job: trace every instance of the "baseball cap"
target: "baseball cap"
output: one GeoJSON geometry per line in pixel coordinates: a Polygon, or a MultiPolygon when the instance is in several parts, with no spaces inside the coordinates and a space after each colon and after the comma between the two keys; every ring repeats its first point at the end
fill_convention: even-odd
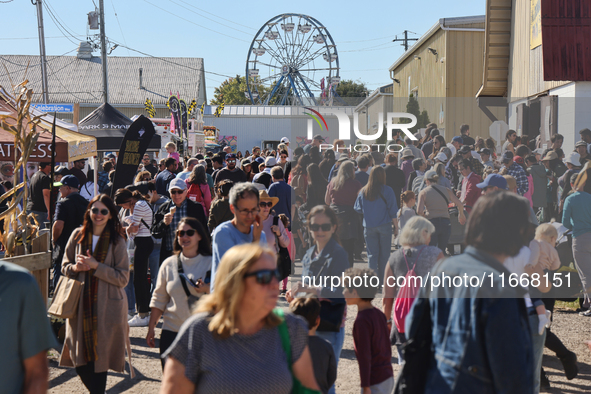
{"type": "Polygon", "coordinates": [[[60,166],[53,172],[58,175],[62,175],[65,176],[70,174],[70,172],[67,167],[63,166],[60,166]]]}
{"type": "Polygon", "coordinates": [[[290,143],[289,139],[286,137],[282,137],[284,138],[281,138],[280,142],[283,143],[290,143]]]}
{"type": "Polygon", "coordinates": [[[56,182],[55,181],[54,186],[59,187],[63,185],[63,186],[67,186],[78,189],[79,187],[79,182],[77,178],[75,176],[71,175],[67,175],[62,178],[60,182],[56,182]]]}
{"type": "Polygon", "coordinates": [[[491,149],[485,148],[482,149],[477,152],[480,154],[489,155],[489,157],[491,153],[490,150],[491,149]]]}
{"type": "Polygon", "coordinates": [[[471,151],[470,147],[466,145],[464,145],[459,149],[459,153],[464,154],[470,153],[471,151]]]}
{"type": "Polygon", "coordinates": [[[323,137],[319,134],[318,134],[314,136],[313,139],[314,140],[319,140],[324,142],[325,141],[324,137],[323,137]]]}
{"type": "Polygon", "coordinates": [[[586,142],[581,140],[582,141],[578,141],[575,146],[576,147],[582,146],[587,147],[587,143],[586,142]]]}
{"type": "Polygon", "coordinates": [[[542,160],[543,161],[548,161],[558,159],[558,157],[557,153],[553,151],[549,151],[546,155],[542,160]]]}
{"type": "Polygon", "coordinates": [[[448,159],[446,154],[442,152],[440,152],[436,155],[435,159],[440,161],[446,163],[448,159]]]}
{"type": "Polygon", "coordinates": [[[259,156],[259,157],[256,158],[255,161],[260,164],[260,163],[264,163],[264,158],[263,158],[259,156]]]}
{"type": "Polygon", "coordinates": [[[251,161],[247,158],[243,159],[241,162],[241,166],[250,165],[251,163],[251,161]]]}
{"type": "Polygon", "coordinates": [[[581,165],[580,160],[580,154],[576,152],[572,152],[568,154],[563,161],[565,162],[563,163],[570,163],[575,166],[579,166],[581,165]]]}
{"type": "Polygon", "coordinates": [[[225,156],[225,160],[236,159],[236,154],[232,153],[227,153],[225,156]]]}
{"type": "Polygon", "coordinates": [[[452,142],[457,142],[461,144],[463,144],[463,140],[462,137],[458,136],[456,136],[452,138],[452,142]]]}
{"type": "Polygon", "coordinates": [[[436,180],[438,179],[438,175],[436,171],[432,170],[430,170],[426,172],[424,176],[426,180],[436,180]]]}
{"type": "Polygon", "coordinates": [[[176,178],[172,180],[169,185],[169,190],[175,189],[186,190],[187,186],[184,180],[177,178],[176,178]]]}
{"type": "Polygon", "coordinates": [[[502,162],[508,162],[514,158],[514,156],[513,152],[509,151],[505,151],[502,156],[502,162]]]}
{"type": "Polygon", "coordinates": [[[116,155],[112,153],[110,153],[105,156],[108,157],[110,159],[115,159],[116,157],[116,155]]]}
{"type": "Polygon", "coordinates": [[[276,161],[275,157],[271,156],[270,156],[265,159],[265,167],[272,167],[276,165],[276,161]]]}
{"type": "Polygon", "coordinates": [[[500,189],[507,190],[507,181],[502,175],[498,174],[489,174],[482,183],[477,184],[477,187],[483,189],[487,187],[491,187],[495,186],[499,188],[500,189]]]}
{"type": "Polygon", "coordinates": [[[513,158],[516,163],[522,165],[524,164],[524,160],[521,156],[517,155],[515,156],[513,157],[515,158],[513,158]]]}

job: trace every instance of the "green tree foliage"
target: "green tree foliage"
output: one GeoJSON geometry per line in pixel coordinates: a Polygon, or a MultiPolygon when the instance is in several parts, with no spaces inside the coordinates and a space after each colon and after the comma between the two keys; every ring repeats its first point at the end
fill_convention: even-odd
{"type": "MultiPolygon", "coordinates": [[[[415,97],[411,95],[407,104],[406,108],[406,112],[415,115],[417,119],[417,125],[409,130],[415,133],[421,128],[425,128],[430,122],[428,114],[426,110],[420,111],[419,103],[415,97]]],[[[403,119],[402,122],[405,123],[410,123],[410,119],[403,119]]]]}
{"type": "Polygon", "coordinates": [[[210,105],[220,105],[222,102],[226,105],[244,105],[251,104],[250,100],[245,97],[244,92],[247,91],[246,82],[246,78],[236,75],[236,77],[227,79],[218,87],[214,91],[214,99],[210,101],[210,105]]]}
{"type": "Polygon", "coordinates": [[[356,82],[352,80],[343,80],[337,85],[336,90],[337,94],[341,97],[363,97],[369,94],[368,89],[364,83],[360,81],[356,82]]]}

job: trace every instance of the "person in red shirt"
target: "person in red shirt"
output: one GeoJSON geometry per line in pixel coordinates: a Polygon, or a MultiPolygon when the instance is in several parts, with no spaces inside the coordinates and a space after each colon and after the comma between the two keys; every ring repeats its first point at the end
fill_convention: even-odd
{"type": "Polygon", "coordinates": [[[461,191],[459,191],[459,195],[460,201],[464,204],[465,210],[469,213],[476,202],[481,195],[481,191],[476,185],[483,181],[480,176],[473,172],[472,161],[464,159],[459,162],[459,169],[463,177],[461,184],[461,191]]]}
{"type": "Polygon", "coordinates": [[[368,268],[348,268],[344,274],[343,293],[346,299],[347,305],[357,305],[358,313],[354,323],[353,330],[354,348],[359,366],[362,394],[381,394],[392,393],[394,386],[393,370],[391,362],[392,353],[387,319],[383,312],[372,305],[373,300],[378,289],[380,281],[375,272],[368,268]]]}

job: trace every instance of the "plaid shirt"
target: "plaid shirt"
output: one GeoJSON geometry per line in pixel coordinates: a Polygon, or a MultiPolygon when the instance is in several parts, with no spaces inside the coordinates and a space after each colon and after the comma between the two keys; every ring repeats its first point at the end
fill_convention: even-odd
{"type": "MultiPolygon", "coordinates": [[[[186,198],[176,210],[171,222],[166,231],[165,244],[166,250],[173,250],[174,239],[176,230],[181,219],[187,216],[187,201],[186,198]]],[[[171,201],[171,209],[175,205],[171,201]]]]}
{"type": "Polygon", "coordinates": [[[484,171],[484,167],[482,163],[478,160],[473,157],[471,157],[470,160],[473,167],[473,172],[480,176],[482,178],[484,171]]]}
{"type": "Polygon", "coordinates": [[[109,182],[108,174],[106,171],[102,171],[98,173],[97,186],[99,193],[102,193],[105,189],[107,185],[109,182]]]}
{"type": "Polygon", "coordinates": [[[517,192],[522,196],[529,191],[529,185],[527,175],[524,169],[517,163],[513,162],[510,167],[502,166],[507,169],[508,174],[515,178],[517,185],[517,192]]]}

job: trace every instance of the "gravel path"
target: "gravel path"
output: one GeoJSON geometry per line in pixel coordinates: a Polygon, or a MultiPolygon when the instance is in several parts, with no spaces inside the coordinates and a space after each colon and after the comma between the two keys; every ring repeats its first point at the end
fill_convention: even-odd
{"type": "MultiPolygon", "coordinates": [[[[579,374],[577,378],[570,381],[566,380],[560,361],[545,348],[543,364],[553,387],[547,392],[554,393],[580,393],[591,392],[591,352],[584,341],[591,340],[591,318],[581,317],[573,309],[560,307],[555,310],[554,322],[552,329],[569,349],[575,352],[578,358],[579,374]]],[[[136,370],[136,377],[131,380],[128,374],[109,373],[107,388],[107,393],[130,393],[145,394],[158,393],[160,386],[162,374],[157,348],[153,349],[146,345],[145,336],[148,328],[131,328],[131,340],[133,352],[133,365],[136,370]]],[[[356,315],[356,307],[348,307],[345,342],[339,363],[336,387],[337,393],[359,393],[359,372],[353,348],[352,328],[354,319],[356,315]]],[[[50,393],[85,393],[84,387],[72,368],[58,367],[59,353],[53,350],[50,355],[50,393]]],[[[399,369],[396,356],[396,349],[394,346],[392,362],[396,376],[399,369]]],[[[287,307],[285,300],[280,298],[279,306],[287,307]]],[[[381,300],[375,299],[376,306],[381,306],[381,300]]],[[[155,332],[159,338],[159,328],[155,332]]],[[[361,262],[355,265],[362,267],[361,262]]]]}

